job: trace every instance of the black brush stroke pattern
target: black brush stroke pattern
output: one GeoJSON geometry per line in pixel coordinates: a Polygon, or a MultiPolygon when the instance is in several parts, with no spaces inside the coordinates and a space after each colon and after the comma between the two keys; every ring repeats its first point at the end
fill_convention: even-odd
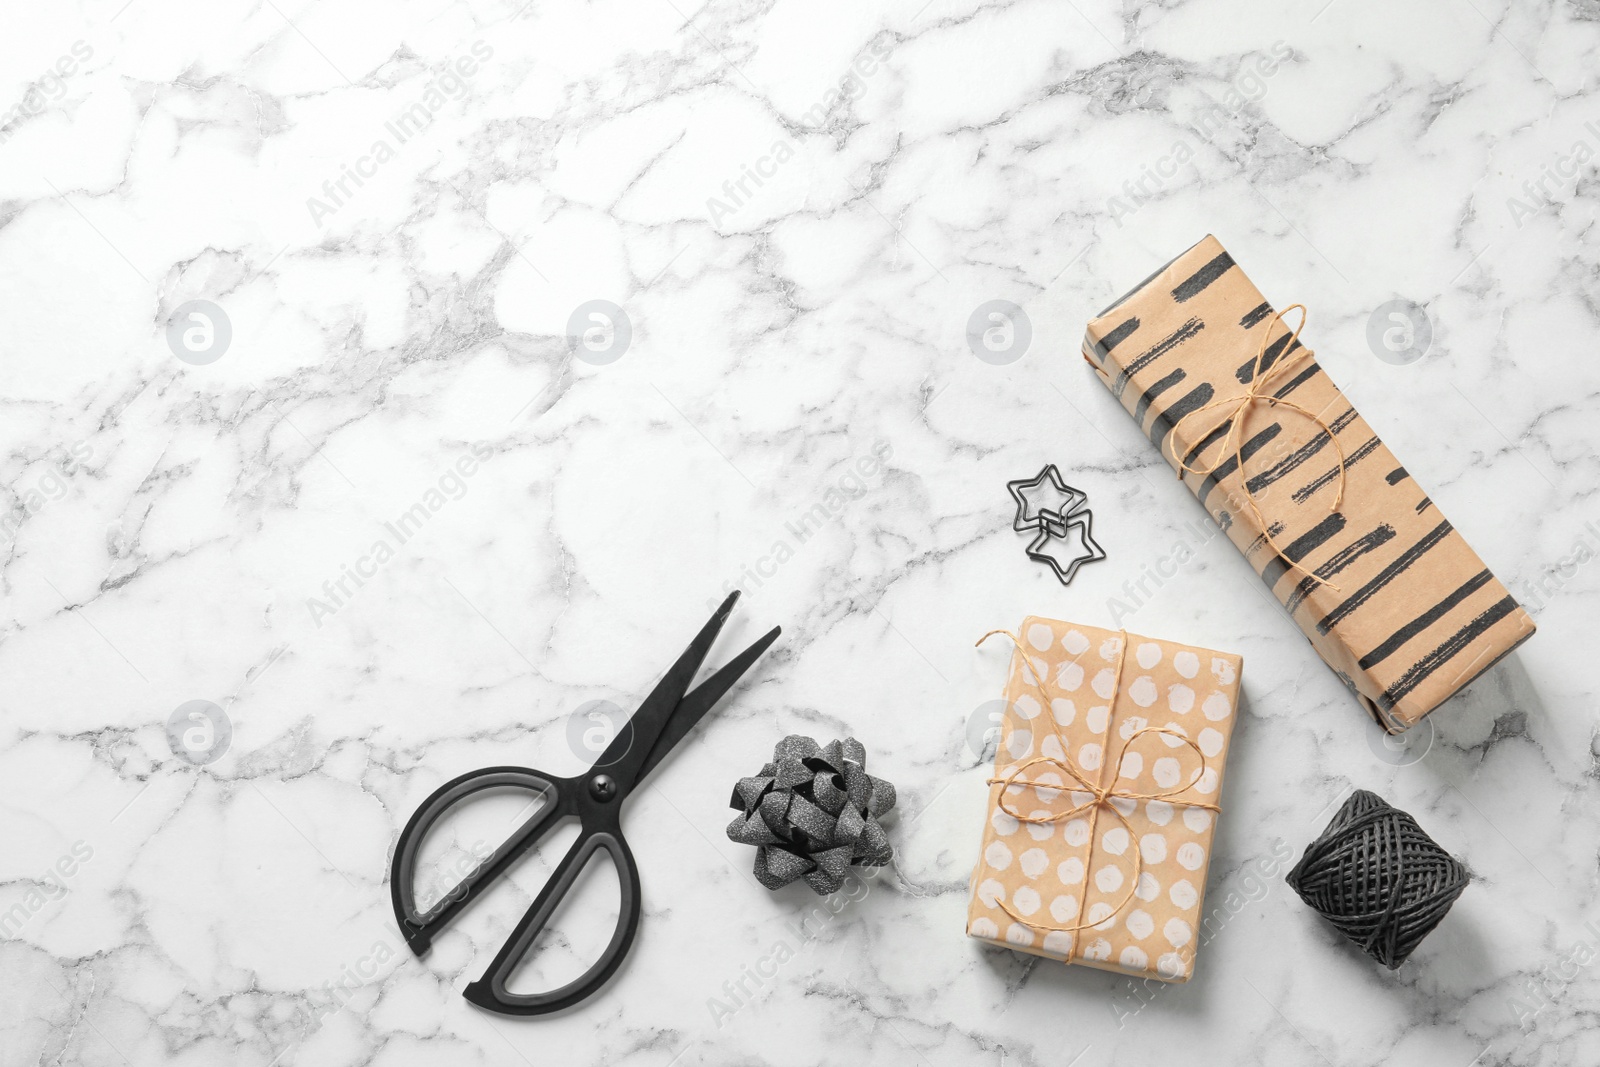
{"type": "MultiPolygon", "coordinates": [[[[1340,573],[1368,553],[1387,543],[1397,535],[1395,529],[1386,523],[1381,525],[1342,548],[1321,565],[1313,570],[1313,574],[1325,581],[1340,573]]],[[[1285,604],[1286,610],[1292,615],[1318,583],[1309,576],[1301,580],[1285,604]]]]}
{"type": "Polygon", "coordinates": [[[1235,265],[1230,254],[1224,251],[1205,264],[1194,274],[1172,290],[1172,295],[1176,302],[1183,303],[1198,295],[1235,265]]]}
{"type": "Polygon", "coordinates": [[[1339,512],[1332,512],[1311,529],[1284,547],[1282,553],[1274,557],[1261,572],[1261,577],[1269,589],[1273,589],[1294,564],[1344,530],[1347,523],[1346,515],[1339,512]]]}
{"type": "Polygon", "coordinates": [[[1326,634],[1357,610],[1451,533],[1454,529],[1448,521],[1443,521],[1403,552],[1374,577],[1334,608],[1315,625],[1319,633],[1326,634]]]}
{"type": "Polygon", "coordinates": [[[1430,608],[1397,630],[1359,661],[1359,666],[1365,671],[1386,659],[1406,643],[1443,617],[1452,609],[1472,594],[1493,580],[1493,574],[1485,568],[1430,608]]]}
{"type": "Polygon", "coordinates": [[[1113,396],[1120,400],[1132,377],[1147,366],[1168,353],[1203,330],[1205,324],[1197,318],[1190,318],[1170,335],[1159,341],[1148,350],[1129,362],[1114,378],[1111,385],[1113,396]]]}
{"type": "Polygon", "coordinates": [[[1451,637],[1418,661],[1385,691],[1379,703],[1387,710],[1391,709],[1401,700],[1452,658],[1468,647],[1481,635],[1498,622],[1519,608],[1514,598],[1508,595],[1477,616],[1451,637]]]}

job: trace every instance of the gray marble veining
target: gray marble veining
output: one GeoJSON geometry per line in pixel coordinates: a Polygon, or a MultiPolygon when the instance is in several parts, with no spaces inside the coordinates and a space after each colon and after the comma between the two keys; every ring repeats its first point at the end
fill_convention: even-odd
{"type": "MultiPolygon", "coordinates": [[[[1596,13],[1592,3],[1484,5],[1477,0],[1128,3],[443,3],[112,3],[12,6],[0,44],[0,827],[0,1064],[18,1064],[974,1064],[1566,1064],[1594,1062],[1600,975],[1600,745],[1585,619],[1600,592],[1597,436],[1596,13]],[[1310,306],[1306,339],[1363,413],[1539,621],[1539,635],[1398,746],[1384,742],[1077,356],[1085,319],[1204,233],[1216,232],[1272,301],[1310,306]],[[1003,654],[972,641],[1029,613],[1123,626],[1243,654],[1244,692],[1207,893],[1215,921],[1187,986],[1158,986],[981,946],[961,933],[985,801],[981,724],[1001,685],[1003,654]],[[418,961],[405,950],[388,910],[387,863],[397,831],[424,795],[462,770],[508,762],[575,774],[722,594],[747,593],[723,651],[781,622],[782,643],[632,803],[626,828],[643,872],[645,917],[631,958],[603,992],[571,1013],[534,1022],[485,1016],[461,1000],[549,868],[543,853],[418,961]],[[898,792],[895,865],[829,899],[754,884],[750,850],[725,839],[729,793],[785,733],[858,737],[898,792]],[[1281,877],[1355,786],[1411,811],[1475,876],[1445,923],[1398,972],[1375,969],[1297,901],[1281,877]],[[1005,483],[1049,462],[1087,494],[1106,554],[1063,589],[1014,534],[1005,483]]],[[[443,893],[518,809],[484,810],[437,854],[430,887],[443,893]]],[[[548,977],[576,964],[606,905],[598,892],[540,959],[548,977]]]]}

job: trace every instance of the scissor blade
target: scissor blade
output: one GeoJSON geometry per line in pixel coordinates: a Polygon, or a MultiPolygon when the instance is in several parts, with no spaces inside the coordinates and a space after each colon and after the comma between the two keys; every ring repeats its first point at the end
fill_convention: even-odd
{"type": "Polygon", "coordinates": [[[680,702],[638,773],[637,780],[642,780],[694,727],[719,701],[779,636],[782,627],[774,628],[721,668],[680,702]]]}
{"type": "Polygon", "coordinates": [[[739,596],[736,589],[724,601],[611,742],[595,763],[596,768],[604,769],[626,787],[638,778],[637,768],[656,742],[698,671],[739,596]]]}

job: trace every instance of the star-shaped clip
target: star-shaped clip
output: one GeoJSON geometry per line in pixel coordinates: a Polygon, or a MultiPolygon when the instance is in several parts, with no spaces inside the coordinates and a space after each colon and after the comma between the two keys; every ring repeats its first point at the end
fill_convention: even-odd
{"type": "Polygon", "coordinates": [[[1044,519],[1040,535],[1025,551],[1029,558],[1049,564],[1063,586],[1069,584],[1082,564],[1104,559],[1105,552],[1092,537],[1091,526],[1092,514],[1086,509],[1074,516],[1071,521],[1057,528],[1058,522],[1047,515],[1044,519]]]}
{"type": "Polygon", "coordinates": [[[1008,482],[1008,489],[1018,505],[1012,528],[1020,532],[1039,530],[1039,535],[1026,549],[1029,558],[1049,564],[1063,585],[1069,584],[1081,564],[1106,558],[1105,553],[1092,537],[1092,514],[1086,507],[1087,495],[1064,482],[1054,464],[1047,464],[1035,478],[1008,482]]]}
{"type": "Polygon", "coordinates": [[[1017,512],[1012,528],[1019,532],[1044,528],[1046,517],[1053,517],[1059,521],[1067,520],[1087,502],[1086,494],[1064,483],[1054,464],[1047,464],[1035,478],[1010,481],[1006,486],[1017,504],[1017,512]]]}

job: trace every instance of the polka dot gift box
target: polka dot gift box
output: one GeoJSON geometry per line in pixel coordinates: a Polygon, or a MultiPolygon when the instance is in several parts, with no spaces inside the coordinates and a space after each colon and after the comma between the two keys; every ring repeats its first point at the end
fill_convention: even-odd
{"type": "Polygon", "coordinates": [[[1052,959],[1166,981],[1185,981],[1191,977],[1222,779],[1237,707],[1242,661],[1239,656],[1121,632],[1029,616],[1017,634],[999,630],[1014,646],[980,856],[973,874],[967,933],[974,938],[1052,959]]]}

